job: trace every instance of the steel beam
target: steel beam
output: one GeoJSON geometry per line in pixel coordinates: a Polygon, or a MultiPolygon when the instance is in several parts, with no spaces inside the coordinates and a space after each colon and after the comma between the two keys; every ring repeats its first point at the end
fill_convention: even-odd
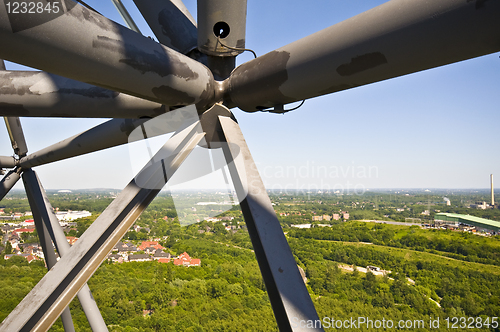
{"type": "Polygon", "coordinates": [[[223,80],[227,79],[235,67],[235,59],[238,54],[242,53],[245,46],[247,0],[235,0],[231,1],[219,0],[201,0],[197,2],[198,18],[198,49],[207,55],[207,65],[211,70],[216,80],[223,80]]]}
{"type": "MultiPolygon", "coordinates": [[[[44,205],[40,205],[40,199],[39,192],[33,192],[30,187],[26,172],[23,172],[23,181],[25,186],[28,199],[34,217],[35,225],[42,248],[47,269],[49,270],[58,262],[55,254],[54,249],[48,229],[44,222],[42,214],[43,214],[44,205]]],[[[65,332],[74,332],[75,330],[69,307],[66,307],[60,315],[65,332]]]]}
{"type": "Polygon", "coordinates": [[[28,151],[24,135],[19,117],[4,117],[5,122],[14,152],[20,157],[22,157],[26,155],[28,151]]]}
{"type": "MultiPolygon", "coordinates": [[[[157,102],[170,106],[197,104],[202,107],[211,102],[214,94],[214,80],[210,70],[200,63],[112,21],[80,5],[66,0],[66,13],[61,9],[60,14],[37,14],[36,18],[25,14],[8,14],[6,6],[0,6],[0,43],[10,46],[0,48],[0,57],[15,62],[83,82],[157,102]]],[[[44,3],[49,0],[39,0],[44,3]]]]}
{"type": "Polygon", "coordinates": [[[73,136],[50,146],[21,158],[17,164],[23,169],[30,168],[98,151],[135,141],[153,137],[173,132],[184,122],[198,115],[195,106],[189,106],[190,109],[186,108],[178,109],[154,118],[153,125],[146,124],[151,119],[113,119],[99,125],[79,134],[73,136]],[[141,128],[141,135],[134,135],[133,133],[137,128],[141,128]]]}
{"type": "Polygon", "coordinates": [[[0,96],[0,116],[47,117],[70,117],[93,118],[130,118],[153,117],[168,111],[169,108],[158,103],[135,97],[48,73],[32,71],[0,71],[0,88],[2,92],[0,96]]]}
{"type": "Polygon", "coordinates": [[[174,173],[183,161],[204,136],[200,131],[198,122],[186,127],[171,137],[163,147],[138,175],[118,196],[105,210],[80,238],[64,257],[52,268],[0,325],[0,331],[46,331],[96,270],[111,250],[154,198],[166,182],[174,173]],[[136,182],[142,182],[144,186],[139,186],[136,182]]]}
{"type": "Polygon", "coordinates": [[[25,168],[30,168],[94,152],[102,150],[127,143],[129,138],[129,134],[136,128],[149,119],[113,119],[81,133],[73,136],[29,155],[19,160],[20,167],[25,168]]]}
{"type": "Polygon", "coordinates": [[[222,133],[222,141],[228,143],[222,145],[242,210],[248,230],[276,319],[280,331],[322,331],[322,328],[306,328],[300,322],[311,320],[315,322],[319,319],[286,239],[251,155],[242,133],[236,121],[228,117],[218,116],[222,133]],[[238,154],[242,155],[237,158],[238,154]]]}
{"type": "Polygon", "coordinates": [[[0,168],[14,168],[16,165],[16,160],[14,157],[4,156],[0,156],[0,168]]]}
{"type": "Polygon", "coordinates": [[[418,0],[392,0],[377,7],[243,64],[234,70],[227,83],[230,87],[225,96],[228,107],[236,106],[248,112],[279,106],[288,103],[335,92],[468,59],[500,51],[500,1],[481,1],[447,0],[434,1],[418,0]]]}
{"type": "Polygon", "coordinates": [[[20,168],[16,168],[16,169],[9,171],[0,181],[0,201],[3,199],[19,180],[21,176],[20,173],[21,173],[21,169],[20,168]]]}
{"type": "MultiPolygon", "coordinates": [[[[55,214],[44,189],[36,173],[33,170],[29,169],[23,172],[23,180],[30,202],[32,209],[36,209],[38,218],[42,221],[44,230],[51,238],[61,258],[68,253],[71,247],[67,240],[63,230],[55,214]]],[[[108,330],[95,301],[87,284],[86,283],[78,293],[78,298],[93,332],[107,332],[108,330]]],[[[50,269],[55,263],[48,265],[50,269]]]]}
{"type": "Polygon", "coordinates": [[[121,1],[122,0],[112,0],[113,3],[120,14],[122,18],[125,22],[127,24],[128,28],[138,33],[141,33],[139,29],[133,20],[126,8],[121,1]]]}
{"type": "Polygon", "coordinates": [[[160,43],[181,53],[187,54],[197,48],[197,30],[195,21],[181,0],[134,0],[135,4],[148,24],[160,43]]]}

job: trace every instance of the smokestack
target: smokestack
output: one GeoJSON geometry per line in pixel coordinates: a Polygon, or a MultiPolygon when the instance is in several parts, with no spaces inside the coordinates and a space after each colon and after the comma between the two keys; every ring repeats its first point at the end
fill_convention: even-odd
{"type": "Polygon", "coordinates": [[[493,208],[495,206],[494,197],[494,189],[493,178],[493,174],[490,174],[491,188],[491,204],[493,208]]]}

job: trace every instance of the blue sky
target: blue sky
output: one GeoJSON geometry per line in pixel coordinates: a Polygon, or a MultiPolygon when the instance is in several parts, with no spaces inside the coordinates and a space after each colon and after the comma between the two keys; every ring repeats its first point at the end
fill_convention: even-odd
{"type": "MultiPolygon", "coordinates": [[[[500,184],[500,156],[498,152],[500,115],[498,97],[500,86],[498,75],[500,67],[499,53],[490,55],[309,100],[298,110],[282,115],[263,113],[247,113],[233,109],[268,188],[300,188],[304,189],[327,188],[487,188],[489,184],[489,173],[496,174],[500,184]]],[[[273,0],[248,0],[248,6],[246,46],[261,55],[381,4],[385,1],[365,0],[340,1],[336,0],[296,1],[273,0]]],[[[121,147],[36,168],[46,188],[70,189],[104,187],[123,188],[133,176],[128,148],[121,147]]],[[[46,119],[22,118],[29,150],[33,152],[104,121],[91,119],[46,119]]],[[[111,1],[99,0],[87,0],[89,4],[108,17],[123,24],[111,1]]],[[[131,0],[123,0],[144,34],[152,35],[131,0]]],[[[3,156],[12,154],[5,127],[0,125],[0,152],[3,156]]],[[[188,8],[196,18],[196,0],[184,0],[188,8]]],[[[238,56],[239,63],[251,60],[251,53],[238,56]]],[[[8,70],[21,68],[8,62],[8,70]]]]}

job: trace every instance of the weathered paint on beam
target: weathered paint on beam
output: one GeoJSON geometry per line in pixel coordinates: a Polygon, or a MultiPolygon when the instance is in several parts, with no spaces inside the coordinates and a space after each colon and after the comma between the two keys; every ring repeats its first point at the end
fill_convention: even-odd
{"type": "Polygon", "coordinates": [[[247,5],[247,0],[234,0],[230,1],[222,0],[205,0],[197,2],[198,36],[198,49],[202,52],[209,55],[223,57],[236,56],[244,51],[236,50],[222,46],[217,37],[219,37],[223,44],[233,48],[245,49],[247,5]]]}
{"type": "Polygon", "coordinates": [[[134,2],[160,43],[181,53],[186,54],[194,50],[197,46],[197,30],[195,22],[193,18],[185,6],[182,1],[172,0],[134,0],[134,2]]]}
{"type": "Polygon", "coordinates": [[[80,81],[143,98],[170,106],[178,106],[195,104],[201,108],[213,102],[214,86],[214,79],[209,69],[200,63],[150,39],[134,32],[80,5],[76,5],[62,15],[53,17],[49,15],[45,17],[40,14],[36,20],[31,20],[29,15],[18,14],[14,20],[13,14],[8,14],[5,6],[0,6],[0,44],[9,46],[0,48],[0,57],[18,63],[80,81]]]}
{"type": "Polygon", "coordinates": [[[241,65],[235,69],[226,83],[230,86],[225,92],[226,104],[231,107],[237,106],[246,111],[251,112],[347,89],[500,51],[500,1],[443,0],[437,1],[415,0],[392,0],[377,7],[241,65]]]}
{"type": "Polygon", "coordinates": [[[44,72],[28,71],[0,71],[0,116],[45,117],[70,117],[93,118],[130,118],[153,117],[169,111],[169,107],[147,100],[84,83],[44,72]]]}
{"type": "Polygon", "coordinates": [[[101,150],[128,143],[130,133],[136,128],[149,119],[139,119],[135,120],[129,119],[113,119],[81,133],[73,136],[43,149],[28,155],[20,159],[18,165],[24,169],[38,166],[101,150]]]}
{"type": "Polygon", "coordinates": [[[25,156],[27,154],[28,150],[21,124],[19,117],[4,117],[5,122],[14,153],[21,157],[25,156]]]}

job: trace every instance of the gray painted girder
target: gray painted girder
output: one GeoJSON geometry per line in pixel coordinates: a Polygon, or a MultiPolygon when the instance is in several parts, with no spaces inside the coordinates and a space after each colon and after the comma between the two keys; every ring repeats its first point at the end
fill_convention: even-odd
{"type": "Polygon", "coordinates": [[[137,176],[152,189],[148,189],[138,186],[134,178],[127,186],[86,231],[69,251],[42,279],[0,325],[0,331],[46,331],[92,275],[112,249],[158,193],[165,183],[164,178],[170,179],[180,165],[205,135],[199,131],[199,123],[194,123],[172,136],[157,154],[163,156],[166,152],[169,156],[163,159],[164,163],[157,160],[152,166],[148,164],[137,176]]]}
{"type": "Polygon", "coordinates": [[[246,111],[255,111],[259,108],[266,108],[327,94],[472,58],[500,51],[500,1],[482,1],[448,0],[433,1],[419,0],[392,0],[377,7],[243,64],[235,69],[229,79],[230,88],[226,92],[225,99],[229,107],[236,106],[246,111]]]}
{"type": "MultiPolygon", "coordinates": [[[[76,5],[64,14],[37,25],[31,21],[29,15],[20,15],[12,26],[5,7],[0,5],[0,43],[10,46],[0,48],[0,57],[18,63],[66,77],[164,104],[168,106],[175,106],[195,104],[201,107],[213,101],[214,79],[209,69],[200,63],[150,39],[134,32],[80,5],[76,5]]],[[[73,2],[65,1],[67,6],[73,2]]]]}
{"type": "Polygon", "coordinates": [[[19,117],[4,117],[5,122],[11,143],[15,153],[20,157],[27,155],[28,150],[21,124],[19,117]]]}
{"type": "Polygon", "coordinates": [[[43,72],[31,71],[0,71],[0,116],[47,117],[71,117],[94,118],[130,118],[153,117],[166,112],[169,108],[158,103],[73,80],[63,77],[43,72]]]}
{"type": "Polygon", "coordinates": [[[20,173],[21,173],[21,169],[20,168],[16,168],[16,169],[10,171],[6,174],[4,176],[0,182],[0,201],[4,198],[13,187],[19,180],[21,176],[20,173]]]}
{"type": "MultiPolygon", "coordinates": [[[[22,168],[30,168],[98,151],[125,144],[131,141],[130,135],[133,130],[142,125],[150,119],[112,119],[83,132],[28,155],[20,159],[17,164],[22,168]]],[[[163,125],[161,129],[156,131],[152,130],[148,131],[148,138],[174,131],[183,119],[181,118],[175,118],[173,113],[168,113],[173,115],[168,117],[165,121],[171,121],[163,125]]],[[[185,113],[177,112],[175,115],[181,115],[185,113]]]]}
{"type": "Polygon", "coordinates": [[[228,144],[222,144],[231,175],[238,197],[253,246],[277,322],[280,331],[322,331],[321,328],[306,329],[303,324],[309,320],[315,321],[320,320],[313,304],[277,217],[244,138],[238,123],[229,117],[219,116],[220,125],[224,139],[228,144]],[[240,158],[236,158],[238,154],[242,154],[240,158]]]}
{"type": "Polygon", "coordinates": [[[0,156],[0,168],[14,168],[16,165],[16,159],[13,157],[4,156],[0,156]]]}
{"type": "MultiPolygon", "coordinates": [[[[61,258],[68,253],[71,247],[67,241],[66,236],[52,207],[44,189],[36,173],[32,169],[28,169],[23,172],[23,180],[28,197],[30,197],[30,206],[32,206],[32,210],[36,210],[35,217],[39,218],[42,222],[46,239],[48,234],[53,242],[61,258]]],[[[93,332],[107,332],[108,330],[95,301],[87,284],[86,283],[78,293],[78,298],[93,332]]],[[[55,262],[48,265],[49,269],[55,264],[55,262]]],[[[50,248],[53,248],[49,239],[50,248]]]]}
{"type": "Polygon", "coordinates": [[[195,22],[193,18],[181,0],[134,0],[135,4],[148,24],[160,43],[181,53],[186,54],[194,50],[197,46],[197,30],[195,22]]]}
{"type": "MultiPolygon", "coordinates": [[[[31,210],[32,210],[36,228],[40,242],[44,255],[45,262],[48,270],[50,270],[57,262],[56,254],[55,254],[48,228],[45,224],[43,218],[43,209],[44,207],[43,202],[40,202],[41,197],[39,192],[33,190],[32,182],[37,180],[33,177],[34,171],[29,172],[23,172],[22,176],[31,210]]],[[[69,307],[66,307],[61,314],[61,318],[65,332],[74,332],[75,330],[69,307]]]]}

